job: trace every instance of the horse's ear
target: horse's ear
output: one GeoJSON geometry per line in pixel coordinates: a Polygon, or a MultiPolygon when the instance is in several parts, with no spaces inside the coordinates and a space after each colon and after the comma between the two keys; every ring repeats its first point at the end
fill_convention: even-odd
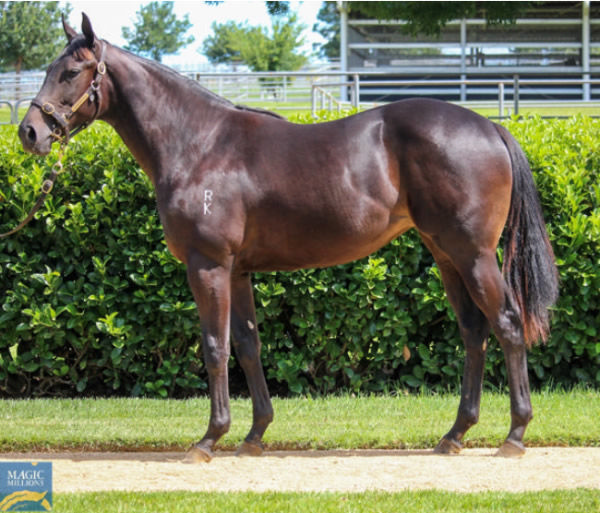
{"type": "Polygon", "coordinates": [[[82,12],[82,32],[86,39],[86,43],[89,48],[92,48],[96,37],[92,28],[91,22],[86,14],[82,12]]]}
{"type": "Polygon", "coordinates": [[[64,13],[62,16],[62,20],[63,28],[67,38],[69,44],[75,38],[77,34],[75,30],[68,24],[65,18],[64,13]]]}

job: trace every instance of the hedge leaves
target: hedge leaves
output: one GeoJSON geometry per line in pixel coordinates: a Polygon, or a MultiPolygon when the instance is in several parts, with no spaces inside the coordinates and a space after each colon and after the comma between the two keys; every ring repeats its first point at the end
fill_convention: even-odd
{"type": "MultiPolygon", "coordinates": [[[[53,194],[32,223],[19,234],[0,241],[0,394],[7,396],[138,395],[180,397],[201,393],[207,386],[201,355],[199,323],[182,265],[170,255],[163,240],[151,185],[117,136],[107,125],[97,124],[71,143],[65,159],[68,172],[61,176],[53,194]]],[[[390,388],[456,390],[460,385],[464,356],[455,318],[447,303],[437,267],[415,232],[409,232],[367,259],[339,267],[290,273],[266,273],[255,276],[254,283],[265,370],[272,389],[279,394],[329,392],[341,387],[356,391],[384,391],[390,388]]],[[[599,301],[600,217],[600,122],[583,116],[565,120],[530,119],[505,123],[523,146],[534,170],[561,276],[561,298],[555,310],[551,337],[547,345],[534,348],[528,357],[533,385],[600,385],[599,301]]],[[[0,128],[0,232],[7,231],[29,211],[52,157],[44,159],[24,154],[12,126],[0,128]]],[[[503,359],[497,343],[491,342],[486,365],[486,386],[495,388],[505,386],[503,359]]],[[[232,390],[245,392],[242,374],[232,360],[232,390]]]]}

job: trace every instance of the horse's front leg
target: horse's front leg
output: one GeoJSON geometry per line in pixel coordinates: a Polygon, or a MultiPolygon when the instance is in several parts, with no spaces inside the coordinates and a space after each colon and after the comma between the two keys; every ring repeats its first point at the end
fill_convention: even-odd
{"type": "Polygon", "coordinates": [[[259,456],[263,451],[262,436],[273,418],[273,410],[260,358],[261,343],[259,337],[251,282],[249,274],[238,275],[234,274],[232,278],[232,302],[231,325],[233,345],[239,362],[244,371],[252,400],[253,408],[253,421],[251,429],[238,451],[238,455],[259,456]]]}
{"type": "Polygon", "coordinates": [[[211,461],[215,444],[230,428],[230,415],[228,381],[228,362],[230,354],[229,337],[230,324],[231,264],[218,264],[199,254],[195,254],[188,258],[187,266],[188,280],[196,302],[201,322],[203,341],[203,356],[208,375],[211,406],[210,417],[208,428],[202,440],[189,450],[186,459],[193,462],[211,461]]]}

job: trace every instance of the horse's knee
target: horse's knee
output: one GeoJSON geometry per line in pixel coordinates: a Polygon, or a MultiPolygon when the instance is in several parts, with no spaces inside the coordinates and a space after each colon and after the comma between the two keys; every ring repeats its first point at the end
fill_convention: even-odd
{"type": "Polygon", "coordinates": [[[215,434],[217,438],[219,438],[226,434],[229,430],[231,425],[231,420],[229,415],[223,415],[221,416],[216,416],[212,420],[210,426],[211,431],[215,434]]]}
{"type": "Polygon", "coordinates": [[[203,345],[203,353],[204,363],[208,373],[211,375],[221,374],[226,371],[230,353],[228,345],[219,343],[216,339],[210,336],[206,336],[203,345]]]}
{"type": "Polygon", "coordinates": [[[244,369],[250,369],[258,363],[260,358],[260,343],[252,333],[236,333],[233,337],[233,344],[236,356],[240,365],[244,369]]]}

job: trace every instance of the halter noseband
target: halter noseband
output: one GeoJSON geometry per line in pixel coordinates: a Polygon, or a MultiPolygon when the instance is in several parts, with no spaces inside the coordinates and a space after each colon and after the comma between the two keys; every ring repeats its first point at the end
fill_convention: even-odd
{"type": "Polygon", "coordinates": [[[84,129],[98,117],[101,101],[101,95],[100,84],[106,73],[106,65],[104,60],[106,45],[103,41],[100,58],[97,64],[95,75],[89,87],[71,107],[69,112],[63,114],[58,112],[51,102],[39,100],[37,97],[31,101],[31,105],[37,107],[46,115],[51,117],[58,125],[53,131],[53,136],[62,142],[68,143],[69,139],[84,129]],[[73,130],[69,130],[69,121],[73,116],[88,100],[96,104],[96,110],[94,116],[88,121],[79,126],[73,130]]]}

